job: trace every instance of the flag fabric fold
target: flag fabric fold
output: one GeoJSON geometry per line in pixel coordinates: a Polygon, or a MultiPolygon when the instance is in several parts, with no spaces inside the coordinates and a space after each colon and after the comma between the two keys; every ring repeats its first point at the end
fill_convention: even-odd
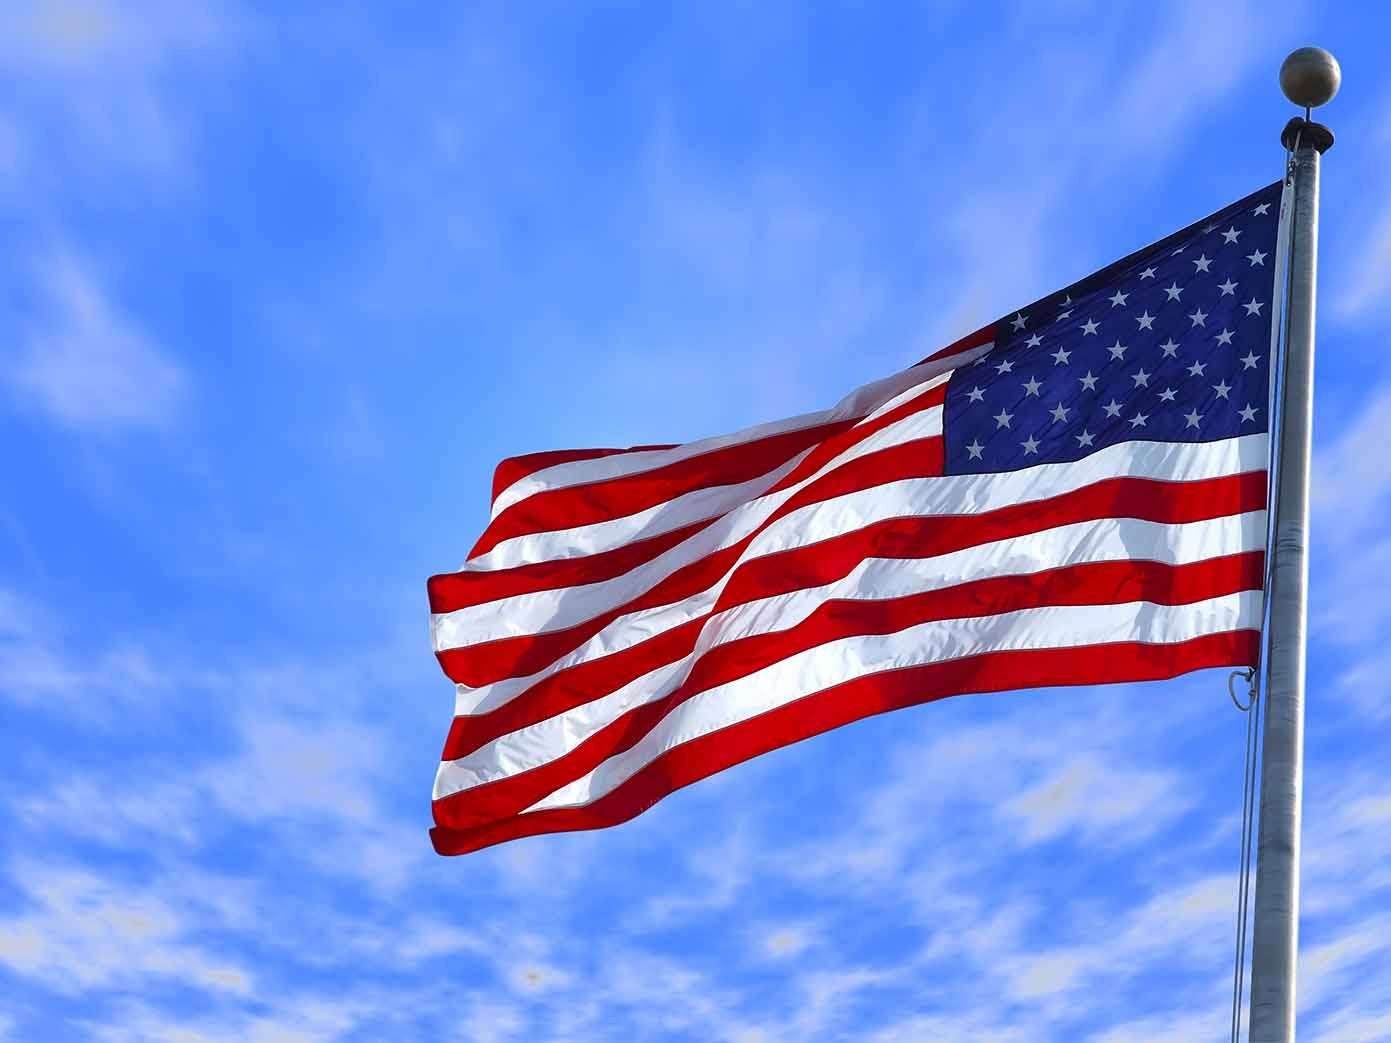
{"type": "Polygon", "coordinates": [[[506,460],[496,471],[491,520],[463,567],[428,582],[435,653],[456,688],[455,710],[435,782],[433,843],[441,854],[459,854],[523,836],[612,825],[631,818],[674,790],[762,753],[873,714],[959,694],[1164,678],[1206,667],[1253,665],[1258,650],[1265,554],[1271,332],[1281,191],[1279,182],[961,340],[909,369],[856,390],[831,409],[688,444],[541,453],[506,460]]]}

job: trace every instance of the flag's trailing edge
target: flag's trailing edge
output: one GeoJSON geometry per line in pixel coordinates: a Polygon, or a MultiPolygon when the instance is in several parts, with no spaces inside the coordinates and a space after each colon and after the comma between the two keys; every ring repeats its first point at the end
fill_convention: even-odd
{"type": "Polygon", "coordinates": [[[439,853],[460,854],[521,836],[610,826],[635,816],[672,791],[754,756],[873,714],[963,693],[1166,678],[1205,667],[1253,665],[1258,650],[1266,528],[1269,362],[1280,182],[977,332],[903,372],[858,389],[832,409],[689,444],[531,454],[498,467],[490,523],[462,569],[429,580],[434,648],[458,694],[434,790],[432,839],[439,853]]]}

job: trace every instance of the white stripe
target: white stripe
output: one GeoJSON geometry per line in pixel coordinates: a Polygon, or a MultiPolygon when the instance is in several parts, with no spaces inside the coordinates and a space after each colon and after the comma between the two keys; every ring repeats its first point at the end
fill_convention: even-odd
{"type": "Polygon", "coordinates": [[[490,551],[471,560],[470,565],[487,569],[506,568],[525,563],[583,557],[663,534],[696,522],[719,516],[760,497],[799,465],[814,447],[809,447],[773,469],[741,483],[701,487],[626,516],[570,528],[550,530],[513,537],[499,543],[490,551]]]}
{"type": "Polygon", "coordinates": [[[567,712],[510,733],[464,757],[442,765],[436,783],[436,798],[538,766],[562,755],[634,707],[666,696],[683,682],[696,661],[713,647],[756,634],[787,630],[805,621],[816,609],[830,600],[853,599],[868,601],[903,597],[987,577],[1029,574],[1082,563],[1145,560],[1181,565],[1261,548],[1265,534],[1265,511],[1179,524],[1161,523],[1122,518],[1081,522],[922,559],[865,559],[848,575],[831,583],[736,606],[710,618],[692,652],[681,660],[653,670],[617,690],[567,712]]]}
{"type": "Polygon", "coordinates": [[[723,448],[791,431],[874,413],[903,394],[988,352],[992,343],[952,357],[915,366],[857,389],[845,397],[833,408],[755,426],[732,434],[704,439],[667,449],[636,452],[558,464],[523,477],[499,493],[493,503],[492,518],[513,504],[539,492],[608,480],[649,471],[723,448]]]}
{"type": "MultiPolygon", "coordinates": [[[[707,519],[753,501],[815,449],[814,445],[783,466],[741,485],[713,486],[697,489],[634,514],[570,528],[519,535],[503,541],[466,563],[463,571],[490,571],[543,560],[584,557],[707,519]]],[[[941,405],[927,408],[857,443],[818,470],[817,475],[873,450],[911,439],[886,435],[886,431],[907,431],[903,425],[934,412],[935,434],[941,434],[941,405]]],[[[912,389],[912,393],[925,394],[950,376],[941,376],[912,389]]],[[[809,478],[781,494],[784,499],[813,479],[809,478]]],[[[860,422],[867,423],[883,413],[878,409],[860,422]]]]}
{"type": "MultiPolygon", "coordinates": [[[[486,714],[503,705],[551,675],[591,660],[616,653],[648,640],[709,612],[734,574],[733,568],[706,590],[680,601],[620,616],[577,648],[533,674],[508,678],[483,686],[456,685],[455,716],[486,714]]],[[[1048,532],[1077,531],[1071,525],[1047,531],[1042,534],[1014,537],[1011,541],[1017,554],[1025,554],[1037,538],[1046,537],[1048,532]]],[[[953,553],[966,560],[998,544],[988,543],[953,553]]],[[[1108,531],[1103,522],[1089,521],[1077,525],[1097,527],[1097,539],[1105,538],[1108,531]]],[[[913,566],[899,559],[884,559],[908,568],[906,575],[911,575],[913,566]]],[[[1264,545],[1263,541],[1242,545],[1239,549],[1252,549],[1264,545]]],[[[951,556],[939,556],[920,560],[944,562],[951,556]]],[[[1040,554],[1039,561],[1049,561],[1048,556],[1040,554]]],[[[1181,526],[1174,526],[1176,532],[1187,531],[1181,526]]],[[[1038,569],[1019,568],[1020,573],[1038,569]]],[[[1213,519],[1214,525],[1226,519],[1213,519]]]]}
{"type": "MultiPolygon", "coordinates": [[[[1267,435],[1261,433],[1207,443],[1119,442],[1076,462],[1044,464],[1005,474],[946,476],[901,480],[795,509],[757,535],[739,561],[811,544],[892,517],[972,514],[1061,495],[1110,478],[1126,476],[1181,482],[1233,475],[1265,467],[1267,435]]],[[[795,491],[795,487],[736,508],[706,529],[635,570],[600,583],[526,594],[431,617],[436,651],[464,647],[493,640],[564,629],[593,618],[643,593],[675,570],[740,540],[755,530],[795,491]]],[[[703,613],[714,598],[699,594],[681,603],[682,616],[670,616],[672,626],[703,613]]],[[[939,424],[941,407],[933,407],[939,424]]],[[[625,616],[607,629],[624,624],[625,616]]]]}
{"type": "Polygon", "coordinates": [[[591,618],[633,599],[678,569],[743,539],[771,516],[777,508],[820,477],[852,461],[894,445],[941,436],[943,409],[939,404],[904,418],[851,446],[804,479],[783,490],[747,500],[726,513],[725,518],[638,567],[610,580],[518,595],[431,617],[437,650],[481,641],[479,628],[495,622],[507,627],[506,636],[526,635],[562,628],[591,618]],[[564,607],[565,616],[556,614],[564,607]]]}
{"type": "Polygon", "coordinates": [[[848,638],[807,650],[751,675],[698,694],[675,709],[632,748],[605,761],[593,771],[535,803],[528,811],[585,805],[609,793],[658,756],[674,747],[785,705],[853,677],[997,651],[1089,646],[1120,642],[1177,643],[1204,635],[1258,627],[1262,594],[1254,590],[1183,606],[1159,606],[1143,601],[1120,606],[1074,606],[1033,609],[1002,615],[923,624],[894,634],[848,638]]]}

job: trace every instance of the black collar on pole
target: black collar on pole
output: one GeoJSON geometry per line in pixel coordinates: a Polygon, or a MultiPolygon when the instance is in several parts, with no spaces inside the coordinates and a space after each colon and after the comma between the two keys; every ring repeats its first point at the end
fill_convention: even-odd
{"type": "Polygon", "coordinates": [[[1281,143],[1291,152],[1299,145],[1308,145],[1314,147],[1321,154],[1331,148],[1334,142],[1334,135],[1328,127],[1301,117],[1294,117],[1289,120],[1281,134],[1281,143]]]}

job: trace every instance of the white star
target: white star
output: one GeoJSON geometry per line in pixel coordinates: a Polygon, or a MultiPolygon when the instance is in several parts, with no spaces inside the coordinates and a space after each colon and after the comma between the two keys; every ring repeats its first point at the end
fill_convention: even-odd
{"type": "Polygon", "coordinates": [[[1227,244],[1235,243],[1241,233],[1232,226],[1229,229],[1222,233],[1225,241],[1227,244]]]}
{"type": "Polygon", "coordinates": [[[1069,308],[1059,312],[1058,319],[1065,319],[1070,317],[1073,309],[1069,308]]]}
{"type": "Polygon", "coordinates": [[[1079,379],[1082,386],[1083,390],[1095,390],[1097,379],[1089,370],[1083,377],[1079,379]]]}
{"type": "Polygon", "coordinates": [[[1193,376],[1203,376],[1205,369],[1205,364],[1195,361],[1188,369],[1188,373],[1193,376]]]}
{"type": "Polygon", "coordinates": [[[1240,359],[1243,364],[1245,369],[1252,369],[1256,368],[1259,357],[1252,352],[1248,352],[1248,355],[1240,359]]]}
{"type": "Polygon", "coordinates": [[[1037,453],[1039,443],[1032,436],[1020,443],[1024,451],[1025,455],[1032,455],[1037,453]]]}
{"type": "Polygon", "coordinates": [[[1145,426],[1148,416],[1147,414],[1137,413],[1129,422],[1133,428],[1137,428],[1145,426]]]}
{"type": "Polygon", "coordinates": [[[1254,298],[1243,306],[1246,310],[1248,316],[1259,316],[1263,303],[1254,298]]]}
{"type": "Polygon", "coordinates": [[[1166,388],[1158,394],[1161,401],[1170,402],[1174,401],[1177,392],[1171,388],[1166,388]]]}
{"type": "Polygon", "coordinates": [[[1231,343],[1233,335],[1232,331],[1224,328],[1218,335],[1216,339],[1218,345],[1228,345],[1231,343]]]}
{"type": "Polygon", "coordinates": [[[1108,417],[1115,417],[1119,415],[1121,408],[1121,404],[1117,402],[1114,399],[1103,407],[1108,417]]]}
{"type": "Polygon", "coordinates": [[[1186,428],[1198,428],[1201,417],[1194,408],[1190,413],[1185,415],[1186,422],[1186,428]]]}
{"type": "Polygon", "coordinates": [[[984,394],[982,390],[978,386],[972,388],[970,392],[968,392],[968,400],[971,402],[978,402],[983,400],[984,394]]]}
{"type": "Polygon", "coordinates": [[[1198,308],[1196,311],[1188,316],[1191,320],[1194,327],[1201,326],[1205,326],[1205,320],[1208,315],[1198,308]]]}
{"type": "Polygon", "coordinates": [[[1065,365],[1069,361],[1071,352],[1067,351],[1060,347],[1056,352],[1051,355],[1057,365],[1065,365]]]}
{"type": "Polygon", "coordinates": [[[1139,279],[1153,278],[1155,274],[1155,269],[1152,267],[1148,267],[1140,273],[1139,279]]]}
{"type": "Polygon", "coordinates": [[[1081,326],[1084,335],[1094,335],[1097,331],[1100,325],[1093,320],[1089,320],[1081,326]]]}
{"type": "Polygon", "coordinates": [[[1008,360],[1004,360],[996,366],[997,372],[1002,375],[1013,370],[1013,363],[1008,360]]]}
{"type": "Polygon", "coordinates": [[[1026,342],[1026,347],[1033,348],[1039,346],[1042,340],[1041,336],[1035,333],[1028,338],[1026,342]]]}
{"type": "Polygon", "coordinates": [[[1050,411],[1055,420],[1061,422],[1065,422],[1070,411],[1069,411],[1060,401],[1055,408],[1050,411]]]}
{"type": "Polygon", "coordinates": [[[1149,315],[1147,311],[1136,317],[1140,329],[1144,330],[1148,330],[1152,329],[1152,325],[1154,318],[1149,315]]]}
{"type": "Polygon", "coordinates": [[[1215,385],[1213,389],[1217,396],[1223,399],[1227,399],[1231,387],[1225,383],[1225,379],[1217,385],[1215,385]]]}
{"type": "Polygon", "coordinates": [[[1246,407],[1238,411],[1243,422],[1248,421],[1254,422],[1257,409],[1248,403],[1246,407]]]}
{"type": "Polygon", "coordinates": [[[1186,245],[1178,248],[1171,252],[1171,256],[1176,256],[1181,254],[1187,249],[1186,245]]]}
{"type": "Polygon", "coordinates": [[[1022,330],[1025,326],[1027,322],[1027,318],[1022,313],[1018,313],[1011,323],[1015,331],[1022,330]]]}
{"type": "Polygon", "coordinates": [[[1069,293],[1065,298],[1063,302],[1061,302],[1064,307],[1069,306],[1073,303],[1069,293]]]}
{"type": "Polygon", "coordinates": [[[1209,271],[1211,261],[1204,254],[1194,261],[1196,271],[1205,273],[1209,271]]]}
{"type": "Polygon", "coordinates": [[[1136,387],[1144,386],[1148,387],[1148,380],[1151,375],[1142,368],[1136,373],[1132,377],[1135,383],[1136,387]]]}
{"type": "Polygon", "coordinates": [[[1171,284],[1172,285],[1164,290],[1168,295],[1168,300],[1179,300],[1184,288],[1180,288],[1176,282],[1171,284]]]}
{"type": "Polygon", "coordinates": [[[1012,419],[1012,414],[1007,413],[1002,409],[1001,413],[993,417],[997,422],[997,428],[1008,428],[1012,419]]]}
{"type": "Polygon", "coordinates": [[[1270,203],[1262,203],[1253,210],[1253,215],[1262,216],[1266,215],[1271,205],[1270,203]]]}
{"type": "Polygon", "coordinates": [[[1085,430],[1082,433],[1076,436],[1080,447],[1090,447],[1094,441],[1094,436],[1085,430]]]}
{"type": "Polygon", "coordinates": [[[1123,359],[1124,354],[1128,346],[1122,345],[1118,339],[1115,343],[1107,349],[1110,353],[1113,359],[1119,360],[1123,359]]]}
{"type": "Polygon", "coordinates": [[[1222,296],[1231,295],[1234,291],[1238,284],[1229,278],[1223,284],[1219,284],[1222,296]]]}
{"type": "Polygon", "coordinates": [[[976,439],[965,447],[969,454],[968,459],[981,459],[983,447],[976,439]]]}
{"type": "Polygon", "coordinates": [[[1215,222],[1206,226],[1202,230],[1202,234],[1206,235],[1211,233],[1216,230],[1218,226],[1215,222]]]}
{"type": "Polygon", "coordinates": [[[1026,393],[1026,396],[1038,396],[1041,385],[1036,379],[1031,377],[1031,380],[1022,385],[1026,393]]]}
{"type": "Polygon", "coordinates": [[[1164,357],[1176,357],[1179,345],[1170,338],[1165,343],[1160,345],[1164,357]]]}
{"type": "Polygon", "coordinates": [[[1112,297],[1108,298],[1112,303],[1113,307],[1125,305],[1129,296],[1118,289],[1112,297]]]}
{"type": "Polygon", "coordinates": [[[1263,252],[1258,250],[1249,255],[1246,256],[1252,266],[1263,265],[1266,254],[1263,252]]]}

